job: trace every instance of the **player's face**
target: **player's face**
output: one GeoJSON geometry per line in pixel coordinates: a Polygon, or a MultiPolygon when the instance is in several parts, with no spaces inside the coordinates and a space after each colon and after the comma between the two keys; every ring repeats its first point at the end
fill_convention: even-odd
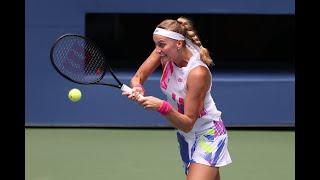
{"type": "Polygon", "coordinates": [[[177,42],[179,41],[175,40],[159,35],[155,35],[154,34],[153,39],[155,43],[156,48],[156,52],[160,55],[163,62],[168,61],[168,60],[175,61],[178,55],[177,47],[178,49],[177,42]]]}

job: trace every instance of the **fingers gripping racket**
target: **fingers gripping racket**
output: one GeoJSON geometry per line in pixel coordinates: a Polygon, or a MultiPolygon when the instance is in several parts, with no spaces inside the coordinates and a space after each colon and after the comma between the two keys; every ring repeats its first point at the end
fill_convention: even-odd
{"type": "Polygon", "coordinates": [[[51,60],[52,64],[57,72],[67,79],[75,83],[87,85],[97,84],[100,85],[104,85],[121,89],[122,91],[132,93],[132,89],[126,85],[121,82],[116,76],[107,62],[105,57],[103,53],[99,47],[93,41],[86,37],[79,35],[71,34],[67,34],[58,38],[51,48],[50,55],[51,60]],[[106,83],[101,81],[104,77],[107,71],[110,73],[117,83],[116,84],[106,83]]]}

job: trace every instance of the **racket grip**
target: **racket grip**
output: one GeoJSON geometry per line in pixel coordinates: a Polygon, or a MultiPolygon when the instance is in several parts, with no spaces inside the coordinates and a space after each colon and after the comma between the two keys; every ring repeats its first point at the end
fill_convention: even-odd
{"type": "MultiPolygon", "coordinates": [[[[128,86],[124,84],[121,86],[121,90],[124,92],[132,93],[133,90],[131,90],[133,89],[128,86]]],[[[140,93],[139,96],[139,98],[142,98],[143,97],[140,93]]]]}
{"type": "Polygon", "coordinates": [[[132,93],[132,88],[131,88],[128,86],[124,84],[121,86],[121,90],[124,92],[132,93]]]}

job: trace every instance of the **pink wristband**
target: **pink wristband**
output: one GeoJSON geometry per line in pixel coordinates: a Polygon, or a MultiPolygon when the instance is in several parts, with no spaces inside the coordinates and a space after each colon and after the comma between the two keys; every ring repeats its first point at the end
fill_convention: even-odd
{"type": "Polygon", "coordinates": [[[158,112],[162,114],[163,115],[167,115],[170,111],[172,108],[172,107],[167,101],[163,101],[160,107],[159,106],[158,112]]]}
{"type": "Polygon", "coordinates": [[[145,92],[145,90],[143,86],[144,85],[138,84],[137,84],[132,87],[138,87],[142,88],[142,89],[145,95],[146,90],[145,92]]]}

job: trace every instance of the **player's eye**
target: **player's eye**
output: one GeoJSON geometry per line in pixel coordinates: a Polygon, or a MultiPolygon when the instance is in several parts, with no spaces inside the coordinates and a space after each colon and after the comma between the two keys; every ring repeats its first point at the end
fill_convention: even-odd
{"type": "Polygon", "coordinates": [[[162,48],[165,47],[166,44],[162,42],[160,42],[159,44],[158,42],[158,47],[162,48]]]}

